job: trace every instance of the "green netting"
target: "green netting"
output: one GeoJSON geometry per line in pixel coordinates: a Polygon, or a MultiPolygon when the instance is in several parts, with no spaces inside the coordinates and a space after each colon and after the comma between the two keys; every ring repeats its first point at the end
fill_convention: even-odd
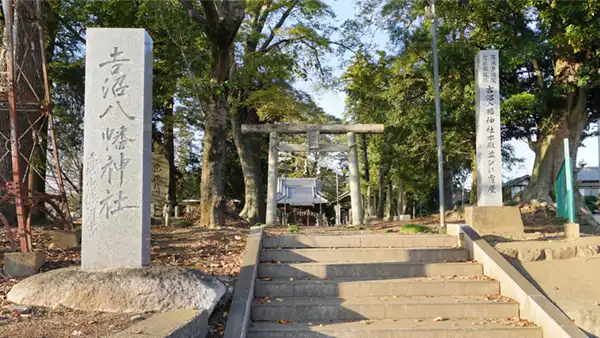
{"type": "Polygon", "coordinates": [[[570,154],[569,155],[568,139],[564,139],[564,145],[565,159],[555,181],[555,193],[557,216],[567,218],[571,223],[575,223],[574,190],[572,168],[570,154]]]}
{"type": "Polygon", "coordinates": [[[564,163],[563,163],[555,181],[556,209],[557,216],[561,217],[568,218],[568,206],[566,194],[566,180],[565,176],[564,163]]]}

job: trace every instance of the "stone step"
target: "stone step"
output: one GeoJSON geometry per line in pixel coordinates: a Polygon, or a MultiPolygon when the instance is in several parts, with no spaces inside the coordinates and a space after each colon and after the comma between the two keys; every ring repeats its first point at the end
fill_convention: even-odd
{"type": "Polygon", "coordinates": [[[458,242],[456,236],[446,235],[408,235],[386,234],[363,234],[359,235],[308,235],[286,236],[268,236],[263,239],[263,248],[400,248],[415,247],[419,248],[432,247],[458,247],[458,242]]]}
{"type": "Polygon", "coordinates": [[[274,321],[283,320],[305,322],[320,320],[351,320],[374,319],[414,319],[431,320],[437,317],[448,318],[510,318],[519,316],[519,307],[517,303],[500,301],[491,301],[483,297],[404,297],[400,298],[386,297],[319,298],[272,298],[267,301],[263,298],[255,300],[252,305],[251,316],[251,321],[274,321]]]}
{"type": "Polygon", "coordinates": [[[446,261],[451,262],[467,261],[469,258],[469,253],[467,249],[461,248],[364,248],[360,249],[352,248],[312,248],[310,249],[267,249],[261,251],[261,260],[265,262],[275,261],[280,262],[367,262],[385,261],[408,262],[442,262],[446,261]]]}
{"type": "Polygon", "coordinates": [[[336,278],[351,277],[392,278],[429,277],[448,276],[478,276],[483,274],[482,264],[469,262],[461,263],[425,263],[421,262],[417,263],[409,262],[365,262],[361,263],[262,263],[258,265],[258,278],[265,278],[287,277],[296,278],[336,278]]]}
{"type": "Polygon", "coordinates": [[[393,296],[403,297],[414,296],[482,296],[499,293],[499,282],[492,280],[481,280],[466,278],[445,278],[435,277],[431,278],[380,279],[358,279],[302,280],[277,279],[273,280],[258,280],[255,286],[255,296],[260,298],[268,296],[275,297],[360,297],[393,296]]]}
{"type": "Polygon", "coordinates": [[[401,320],[365,320],[350,322],[334,322],[290,323],[284,324],[269,322],[254,322],[249,325],[247,338],[318,338],[333,337],[356,338],[459,338],[542,338],[542,330],[536,326],[520,327],[515,325],[516,321],[508,321],[504,319],[494,319],[483,321],[449,319],[444,321],[435,322],[430,319],[419,321],[411,319],[401,320]]]}

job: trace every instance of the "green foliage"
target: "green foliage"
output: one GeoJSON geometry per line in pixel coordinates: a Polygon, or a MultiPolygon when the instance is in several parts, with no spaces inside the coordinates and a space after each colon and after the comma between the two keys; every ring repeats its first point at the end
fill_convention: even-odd
{"type": "Polygon", "coordinates": [[[514,200],[510,200],[506,202],[505,205],[508,206],[518,206],[519,204],[519,202],[514,200]]]}
{"type": "MultiPolygon", "coordinates": [[[[444,170],[454,173],[469,172],[474,158],[475,128],[474,59],[477,51],[484,49],[500,49],[502,136],[504,141],[515,138],[529,142],[534,150],[542,139],[552,136],[558,126],[588,124],[598,117],[599,72],[600,22],[600,3],[593,1],[494,1],[473,0],[469,1],[437,1],[439,68],[444,160],[444,170]],[[576,95],[587,95],[587,108],[569,106],[576,95]]],[[[372,137],[368,148],[370,161],[389,164],[388,180],[405,182],[407,190],[422,195],[428,194],[437,184],[437,151],[435,133],[431,21],[428,2],[416,0],[386,1],[360,0],[361,15],[346,24],[348,40],[357,37],[349,28],[377,26],[386,30],[395,49],[387,53],[376,51],[370,46],[353,58],[344,76],[344,88],[347,94],[347,114],[354,122],[385,122],[387,132],[382,138],[372,137]]],[[[502,151],[503,161],[508,169],[523,160],[515,158],[514,150],[504,145],[502,151]]],[[[580,130],[573,130],[570,135],[580,135],[580,130]]],[[[371,186],[377,177],[371,177],[371,186]]]]}
{"type": "Polygon", "coordinates": [[[293,224],[288,226],[288,231],[291,233],[299,233],[300,231],[300,229],[298,225],[293,224]]]}

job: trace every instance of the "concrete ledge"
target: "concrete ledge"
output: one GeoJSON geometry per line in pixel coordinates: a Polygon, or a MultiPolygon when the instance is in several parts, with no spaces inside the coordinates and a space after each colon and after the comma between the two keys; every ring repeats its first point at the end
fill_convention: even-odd
{"type": "Polygon", "coordinates": [[[564,313],[553,304],[491,246],[483,239],[479,235],[474,229],[467,225],[448,224],[448,233],[459,233],[462,237],[463,244],[470,252],[471,258],[483,264],[484,274],[497,280],[500,284],[500,294],[519,302],[520,317],[532,321],[542,329],[545,338],[554,337],[566,337],[583,338],[587,337],[564,313]]]}
{"type": "Polygon", "coordinates": [[[257,277],[258,265],[260,262],[260,254],[262,245],[263,233],[263,227],[252,227],[248,236],[241,268],[239,276],[236,284],[231,306],[224,334],[224,338],[245,338],[247,333],[248,327],[250,321],[251,307],[254,297],[254,289],[257,277]]]}
{"type": "Polygon", "coordinates": [[[138,323],[110,337],[113,338],[138,337],[151,338],[205,338],[208,328],[208,315],[206,311],[201,311],[193,309],[186,309],[184,310],[176,310],[160,313],[138,323]]]}

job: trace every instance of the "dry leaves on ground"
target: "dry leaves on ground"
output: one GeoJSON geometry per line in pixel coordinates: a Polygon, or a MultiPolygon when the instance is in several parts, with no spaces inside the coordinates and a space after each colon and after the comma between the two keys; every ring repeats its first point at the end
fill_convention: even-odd
{"type": "MultiPolygon", "coordinates": [[[[239,273],[247,233],[246,229],[229,227],[221,229],[208,229],[199,227],[177,228],[167,228],[153,227],[151,240],[152,250],[152,265],[173,265],[199,269],[232,282],[239,273]]],[[[59,307],[53,309],[30,307],[30,313],[15,315],[11,309],[13,305],[6,300],[6,295],[14,285],[21,280],[17,278],[11,279],[0,276],[0,311],[0,338],[9,337],[61,337],[75,336],[98,337],[120,331],[130,326],[140,318],[134,314],[121,314],[75,311],[59,307]]],[[[34,228],[32,237],[34,250],[46,251],[47,259],[42,271],[81,265],[80,248],[63,250],[52,247],[48,232],[40,228],[34,228]]],[[[209,337],[221,337],[227,316],[228,307],[216,308],[211,317],[209,337]]],[[[8,244],[3,233],[0,233],[0,248],[7,248],[8,244]]],[[[3,252],[0,252],[0,267],[3,261],[3,252]]]]}

